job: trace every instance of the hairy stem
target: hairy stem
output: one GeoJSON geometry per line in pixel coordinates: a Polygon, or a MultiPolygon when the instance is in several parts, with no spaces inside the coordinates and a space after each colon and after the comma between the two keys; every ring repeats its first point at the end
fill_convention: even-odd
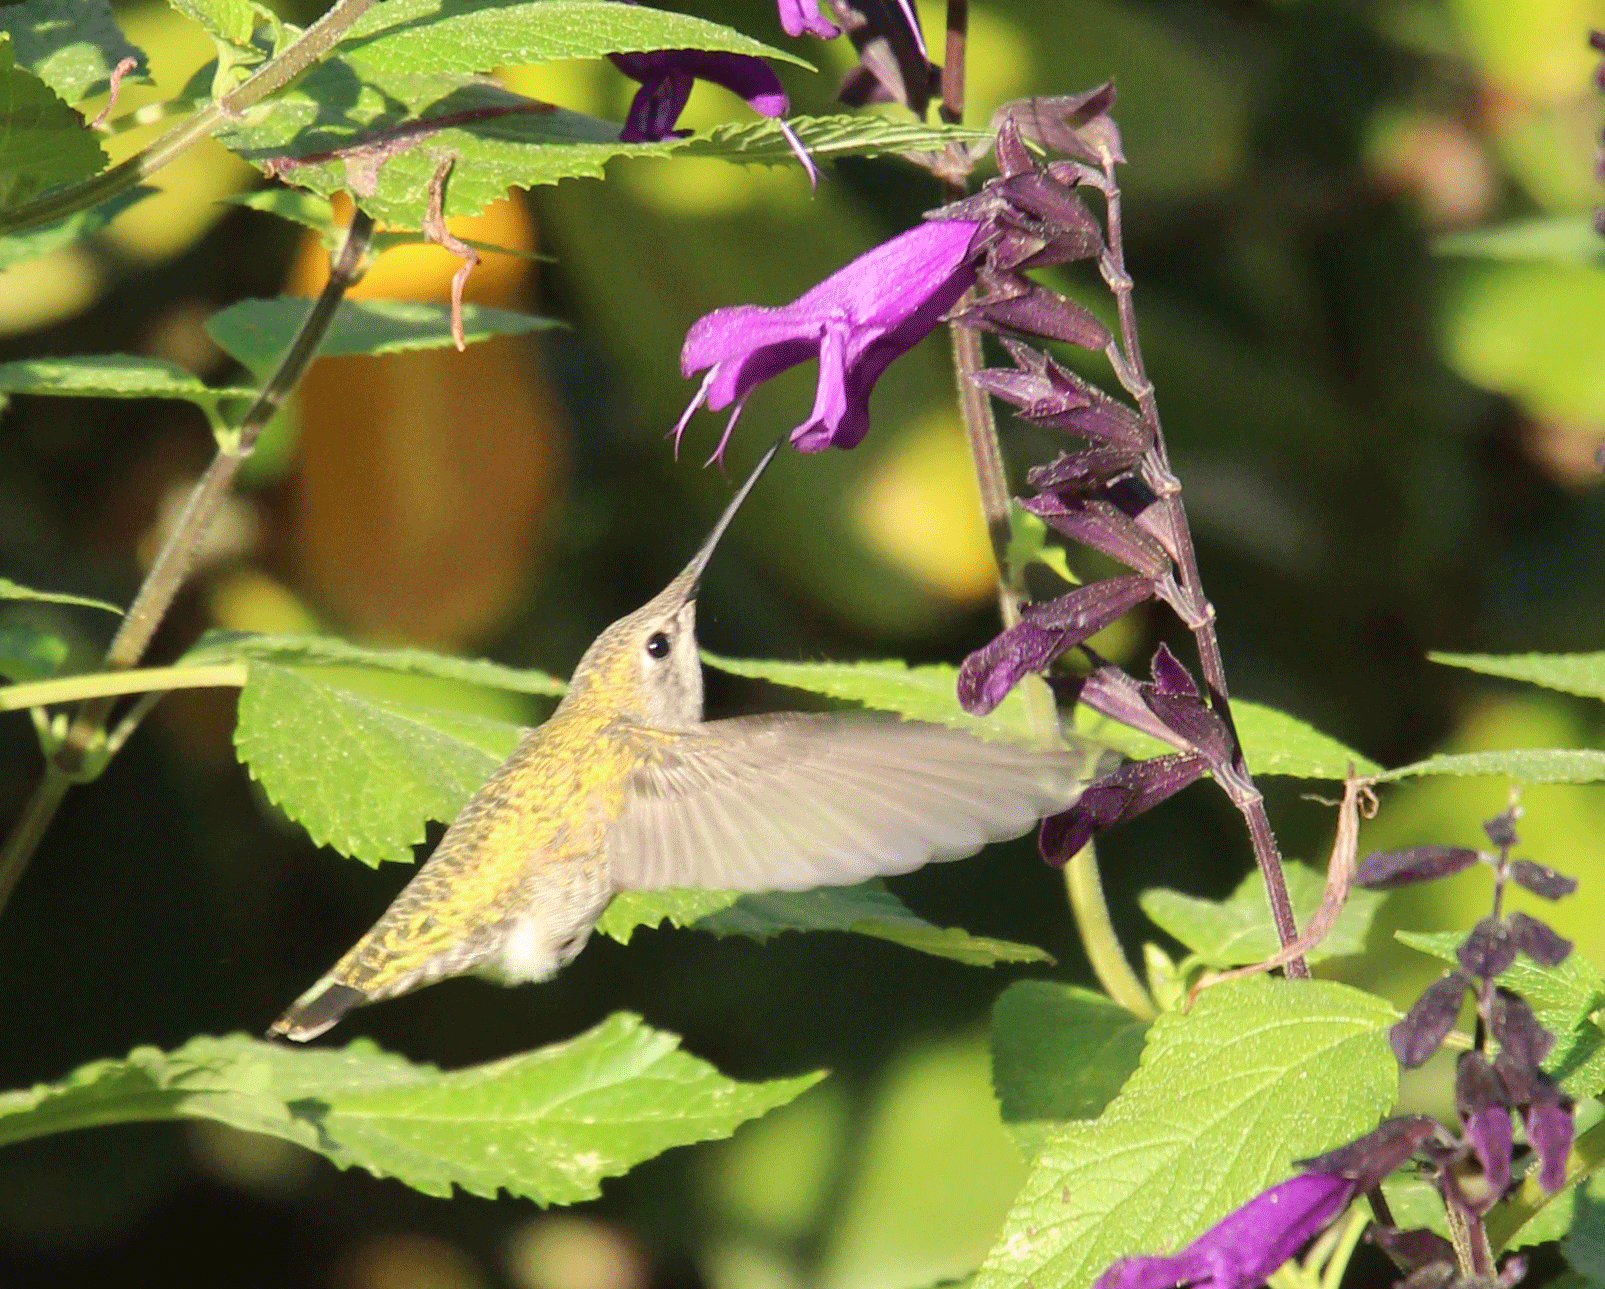
{"type": "MultiPolygon", "coordinates": [[[[1154,389],[1145,371],[1137,331],[1132,280],[1125,266],[1120,194],[1112,158],[1106,152],[1103,163],[1107,209],[1108,251],[1102,269],[1117,304],[1120,333],[1118,351],[1111,355],[1123,385],[1137,402],[1141,416],[1151,430],[1162,473],[1159,504],[1167,509],[1167,528],[1174,537],[1177,581],[1183,605],[1191,610],[1183,615],[1194,637],[1212,706],[1230,732],[1247,790],[1227,793],[1245,818],[1281,945],[1286,948],[1299,937],[1282,869],[1282,860],[1262,798],[1249,773],[1231,713],[1227,683],[1215,625],[1215,611],[1204,595],[1199,567],[1179,488],[1171,472],[1154,389]]],[[[1302,955],[1284,965],[1289,978],[1307,978],[1310,972],[1302,955]]]]}
{"type": "MultiPolygon", "coordinates": [[[[246,414],[238,430],[220,438],[219,452],[195,487],[108,648],[103,671],[128,671],[138,663],[193,565],[194,558],[243,461],[249,457],[259,433],[286,400],[312,360],[349,285],[360,275],[373,231],[373,221],[359,209],[331,266],[330,276],[287,351],[246,414]]],[[[48,760],[44,776],[0,853],[0,911],[4,908],[72,781],[98,774],[109,754],[103,727],[120,691],[86,696],[48,760]]]]}
{"type": "Polygon", "coordinates": [[[288,84],[331,49],[374,0],[339,0],[331,9],[236,88],[206,105],[134,156],[85,181],[55,190],[0,214],[0,234],[12,233],[46,224],[95,205],[133,187],[219,128],[222,124],[288,84]]]}
{"type": "Polygon", "coordinates": [[[176,689],[243,686],[247,677],[247,668],[244,662],[203,666],[181,666],[97,672],[0,687],[0,710],[11,711],[94,698],[169,691],[176,689]]]}
{"type": "MultiPolygon", "coordinates": [[[[950,322],[950,335],[959,404],[980,494],[983,516],[999,571],[998,589],[1001,619],[1005,630],[1019,621],[1021,601],[1016,570],[1008,568],[1007,551],[1011,535],[1011,498],[990,396],[970,379],[983,365],[981,334],[976,329],[950,322]]],[[[1074,922],[1097,979],[1112,999],[1145,1019],[1158,1015],[1156,1006],[1130,964],[1116,935],[1099,875],[1094,848],[1089,844],[1069,860],[1064,870],[1067,894],[1074,922]]],[[[968,0],[948,0],[940,114],[948,124],[963,120],[968,0]]],[[[1052,691],[1041,677],[1029,676],[1021,683],[1034,738],[1045,746],[1058,746],[1062,739],[1052,691]]],[[[966,194],[962,181],[946,181],[946,200],[959,200],[966,194]]],[[[972,289],[958,307],[974,298],[972,289]]]]}

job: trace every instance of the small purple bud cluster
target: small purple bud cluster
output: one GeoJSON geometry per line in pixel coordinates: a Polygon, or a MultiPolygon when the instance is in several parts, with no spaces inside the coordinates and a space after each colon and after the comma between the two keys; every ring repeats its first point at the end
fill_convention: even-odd
{"type": "Polygon", "coordinates": [[[1539,1157],[1539,1182],[1548,1192],[1560,1188],[1573,1133],[1573,1102],[1540,1066],[1554,1045],[1554,1036],[1540,1025],[1522,995],[1495,982],[1522,954],[1541,966],[1556,966],[1568,956],[1573,946],[1544,922],[1521,912],[1500,913],[1503,891],[1509,881],[1551,901],[1573,893],[1576,881],[1534,861],[1509,857],[1518,840],[1513,807],[1483,824],[1498,853],[1488,855],[1466,847],[1425,846],[1371,854],[1358,866],[1355,882],[1378,890],[1449,876],[1481,861],[1494,869],[1494,913],[1478,922],[1456,950],[1458,965],[1428,987],[1389,1034],[1394,1053],[1404,1068],[1418,1067],[1437,1051],[1455,1022],[1468,989],[1478,1010],[1475,1049],[1461,1054],[1457,1062],[1456,1099],[1463,1139],[1438,1142],[1432,1155],[1447,1199],[1469,1215],[1479,1215],[1500,1198],[1511,1180],[1512,1112],[1521,1114],[1529,1144],[1539,1157]],[[1484,1049],[1490,1035],[1499,1048],[1491,1059],[1484,1049]]]}
{"type": "Polygon", "coordinates": [[[1430,987],[1390,1035],[1395,1054],[1404,1067],[1418,1066],[1439,1047],[1452,1027],[1467,988],[1476,994],[1478,1022],[1473,1049],[1460,1056],[1455,1083],[1460,1134],[1424,1115],[1399,1116],[1332,1153],[1296,1162],[1301,1173],[1258,1194],[1175,1254],[1124,1258],[1109,1266],[1093,1289],[1175,1289],[1179,1286],[1206,1286],[1210,1289],[1253,1289],[1337,1219],[1358,1195],[1369,1194],[1378,1216],[1367,1232],[1405,1274],[1396,1289],[1510,1289],[1524,1277],[1527,1263],[1518,1254],[1493,1267],[1480,1219],[1511,1187],[1514,1149],[1512,1111],[1522,1114],[1528,1143],[1538,1159],[1538,1184],[1551,1193],[1562,1188],[1574,1130],[1572,1101],[1540,1066],[1554,1042],[1519,994],[1494,983],[1521,952],[1544,967],[1564,961],[1572,946],[1537,918],[1499,911],[1507,880],[1552,900],[1574,892],[1577,882],[1529,860],[1509,858],[1517,842],[1514,807],[1483,825],[1499,853],[1490,856],[1465,847],[1427,846],[1371,854],[1359,867],[1355,881],[1373,888],[1389,888],[1450,875],[1481,861],[1494,869],[1494,913],[1476,925],[1456,952],[1461,966],[1430,987]],[[1379,1188],[1385,1178],[1412,1160],[1434,1177],[1447,1205],[1477,1232],[1467,1243],[1473,1266],[1462,1266],[1451,1243],[1430,1230],[1394,1228],[1379,1188]],[[1492,1059],[1485,1050],[1490,1035],[1499,1047],[1492,1059]]]}
{"type": "Polygon", "coordinates": [[[1209,770],[1237,804],[1258,797],[1223,709],[1208,700],[1186,668],[1163,647],[1153,658],[1151,683],[1140,682],[1085,649],[1085,640],[1145,600],[1163,600],[1194,633],[1208,629],[1214,614],[1199,587],[1177,481],[1169,467],[1129,318],[1129,286],[1120,243],[1114,164],[1123,160],[1118,130],[1109,115],[1115,92],[1108,83],[1082,95],[1024,101],[1001,110],[995,123],[999,175],[973,196],[930,214],[934,220],[965,220],[977,225],[971,245],[979,297],[967,300],[950,316],[969,325],[999,333],[1015,366],[975,373],[979,387],[1013,405],[1027,423],[1079,437],[1084,444],[1027,473],[1035,494],[1021,503],[1057,532],[1105,554],[1131,570],[1022,609],[1020,621],[964,660],[958,679],[958,699],[972,713],[990,712],[1027,673],[1040,672],[1069,650],[1080,646],[1094,664],[1090,677],[1060,683],[1062,693],[1175,746],[1177,753],[1123,766],[1092,784],[1068,813],[1044,821],[1039,842],[1048,862],[1062,864],[1093,835],[1156,804],[1209,770]],[[1088,309],[1031,278],[1027,270],[1091,258],[1121,303],[1123,334],[1118,340],[1088,309]],[[1104,352],[1136,408],[1109,395],[1022,339],[1024,334],[1104,352]],[[1095,189],[1105,201],[1109,238],[1079,193],[1095,189]],[[1026,138],[1066,157],[1042,165],[1026,147],[1026,138]]]}

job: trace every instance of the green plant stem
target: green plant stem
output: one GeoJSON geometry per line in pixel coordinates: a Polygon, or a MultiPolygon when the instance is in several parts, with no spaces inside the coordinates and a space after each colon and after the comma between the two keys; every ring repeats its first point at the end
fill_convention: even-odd
{"type": "Polygon", "coordinates": [[[81,183],[61,188],[0,214],[0,234],[12,233],[43,225],[90,207],[134,187],[223,124],[289,83],[330,50],[374,0],[338,0],[333,7],[235,89],[206,105],[131,158],[81,183]]]}
{"type": "Polygon", "coordinates": [[[0,710],[11,711],[94,698],[193,688],[244,686],[249,670],[244,662],[206,666],[133,669],[91,673],[0,687],[0,710]]]}
{"type": "MultiPolygon", "coordinates": [[[[373,232],[373,220],[358,209],[332,265],[329,279],[285,354],[233,434],[220,436],[218,453],[193,490],[183,512],[162,547],[107,650],[103,671],[129,671],[136,666],[190,571],[196,554],[242,463],[250,456],[259,432],[280,409],[314,357],[348,287],[360,276],[373,232]]],[[[0,906],[3,910],[71,783],[98,773],[111,750],[105,744],[104,725],[120,693],[133,692],[127,689],[85,697],[63,737],[49,755],[44,776],[0,853],[0,906]],[[98,764],[85,765],[97,744],[101,755],[98,764]]]]}
{"type": "MultiPolygon", "coordinates": [[[[1011,535],[1010,492],[990,397],[970,378],[983,364],[981,335],[977,330],[953,322],[949,328],[959,404],[981,499],[983,516],[999,571],[998,592],[1001,618],[1005,630],[1019,621],[1021,598],[1006,556],[1011,535]]],[[[1116,935],[1098,872],[1094,847],[1089,844],[1069,860],[1064,870],[1071,913],[1096,977],[1113,1000],[1144,1019],[1157,1015],[1157,1007],[1132,968],[1116,935]]],[[[950,124],[963,117],[965,52],[967,43],[967,0],[948,0],[946,19],[946,51],[943,65],[941,117],[950,124]]],[[[1059,745],[1062,737],[1052,693],[1043,678],[1032,676],[1022,681],[1033,738],[1047,746],[1059,745]]],[[[962,182],[945,181],[948,201],[964,197],[962,182]]]]}

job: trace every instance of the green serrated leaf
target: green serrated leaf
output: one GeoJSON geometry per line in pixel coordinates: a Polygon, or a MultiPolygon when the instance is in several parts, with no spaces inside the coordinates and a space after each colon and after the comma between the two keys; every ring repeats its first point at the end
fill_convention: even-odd
{"type": "Polygon", "coordinates": [[[566,683],[537,670],[514,668],[482,659],[464,659],[415,648],[374,648],[357,645],[333,636],[301,634],[261,634],[211,630],[181,660],[182,665],[202,665],[232,661],[269,662],[285,666],[365,667],[390,672],[459,681],[522,693],[559,696],[566,692],[566,683]]]}
{"type": "Polygon", "coordinates": [[[1538,748],[1437,755],[1383,773],[1376,778],[1381,782],[1426,775],[1501,776],[1528,783],[1591,783],[1605,780],[1605,752],[1591,749],[1538,748]]]}
{"type": "Polygon", "coordinates": [[[1023,1283],[1085,1289],[1119,1256],[1178,1249],[1232,1209],[1292,1172],[1292,1160],[1322,1152],[1373,1128],[1394,1102],[1398,1074],[1384,1032],[1399,1014],[1380,998],[1329,981],[1237,981],[1205,993],[1189,1014],[1165,1013],[1152,1025],[1139,1067],[1096,1121],[1067,1123],[1047,1141],[1033,1162],[1031,1174],[975,1282],[976,1289],[1016,1289],[1023,1283]]]}
{"type": "Polygon", "coordinates": [[[1605,652],[1569,654],[1481,655],[1432,652],[1427,655],[1431,661],[1488,675],[1520,680],[1558,691],[1592,698],[1605,698],[1605,652]]]}
{"type": "MultiPolygon", "coordinates": [[[[451,311],[446,304],[388,299],[342,299],[318,351],[320,355],[381,354],[452,346],[451,311]]],[[[293,297],[241,300],[208,317],[205,324],[208,334],[226,352],[256,373],[270,372],[290,346],[313,304],[310,300],[293,297]]],[[[474,343],[496,335],[525,333],[565,325],[553,319],[467,303],[462,308],[465,342],[474,343]]]]}
{"type": "Polygon", "coordinates": [[[241,387],[211,387],[182,367],[158,359],[122,354],[109,354],[52,358],[23,359],[0,364],[0,392],[75,397],[132,398],[158,397],[189,401],[214,416],[219,403],[227,399],[254,398],[255,390],[241,387]]]}
{"type": "MultiPolygon", "coordinates": [[[[1280,947],[1259,873],[1247,875],[1224,901],[1210,901],[1167,888],[1150,888],[1139,895],[1139,906],[1152,921],[1181,942],[1211,968],[1220,969],[1262,961],[1280,947]]],[[[1322,944],[1305,956],[1311,961],[1362,953],[1372,922],[1386,895],[1354,887],[1332,930],[1322,944]]],[[[1284,874],[1297,919],[1301,926],[1320,903],[1326,875],[1300,862],[1284,863],[1284,874]]]]}
{"type": "Polygon", "coordinates": [[[1569,1232],[1562,1246],[1562,1253],[1572,1269],[1596,1285],[1605,1285],[1605,1177],[1596,1174],[1578,1193],[1569,1232]]]}
{"type": "Polygon", "coordinates": [[[993,1084],[1004,1123],[1028,1153],[1032,1154],[1063,1121],[1092,1119],[1101,1114],[1138,1066],[1149,1024],[1103,995],[1080,987],[1045,981],[1014,982],[993,1004],[991,1033],[993,1084]]]}
{"type": "Polygon", "coordinates": [[[791,1100],[823,1075],[817,1074],[762,1083],[737,1083],[679,1049],[676,1036],[651,1029],[636,1016],[619,1012],[570,1042],[451,1073],[415,1064],[361,1042],[338,1051],[287,1047],[245,1037],[197,1038],[171,1053],[140,1047],[126,1059],[94,1062],[58,1082],[0,1095],[0,1145],[95,1124],[200,1117],[294,1141],[344,1167],[358,1167],[435,1195],[449,1195],[453,1187],[491,1198],[501,1190],[545,1204],[578,1202],[598,1195],[601,1181],[674,1146],[729,1136],[737,1126],[791,1100]]]}
{"type": "Polygon", "coordinates": [[[412,847],[424,841],[426,821],[449,822],[515,746],[519,729],[512,724],[395,700],[378,699],[320,679],[315,671],[253,661],[240,696],[234,742],[240,758],[277,806],[306,829],[313,841],[368,863],[413,861],[412,847]]]}
{"type": "MultiPolygon", "coordinates": [[[[1590,1017],[1605,1004],[1605,979],[1598,968],[1583,955],[1575,951],[1555,967],[1543,967],[1520,954],[1513,965],[1498,977],[1501,983],[1526,997],[1538,1020],[1558,1040],[1544,1066],[1570,1095],[1591,1097],[1605,1088],[1605,1033],[1590,1017]]],[[[1452,964],[1457,961],[1456,950],[1465,936],[1458,932],[1417,933],[1400,930],[1394,936],[1406,945],[1452,964]]]]}
{"type": "Polygon", "coordinates": [[[1255,774],[1315,779],[1344,779],[1351,763],[1360,775],[1380,774],[1381,766],[1296,718],[1269,706],[1251,701],[1232,701],[1231,710],[1248,763],[1255,774]]]}
{"type": "Polygon", "coordinates": [[[1434,240],[1432,248],[1436,254],[1498,260],[1599,263],[1605,259],[1605,244],[1588,214],[1539,217],[1514,221],[1497,227],[1468,230],[1442,236],[1434,240]]]}
{"type": "Polygon", "coordinates": [[[93,176],[109,163],[96,135],[86,127],[84,121],[39,77],[15,64],[12,40],[0,31],[0,210],[17,206],[46,189],[93,176]]]}
{"type": "Polygon", "coordinates": [[[16,600],[57,603],[102,609],[121,617],[123,609],[116,605],[96,598],[61,592],[42,591],[27,587],[5,578],[0,578],[0,600],[16,600]]]}
{"type": "Polygon", "coordinates": [[[731,28],[693,16],[645,7],[627,7],[608,0],[524,0],[523,4],[487,0],[388,0],[358,19],[343,42],[341,54],[372,74],[388,75],[421,72],[488,72],[498,67],[601,57],[608,53],[690,48],[770,58],[814,70],[805,59],[750,38],[731,28]]]}
{"type": "Polygon", "coordinates": [[[125,210],[158,190],[149,186],[140,186],[115,196],[88,210],[80,211],[56,221],[18,233],[0,236],[0,270],[9,269],[15,265],[77,243],[99,231],[125,210]]]}
{"type": "Polygon", "coordinates": [[[145,62],[144,52],[129,43],[115,21],[108,0],[25,0],[0,9],[0,26],[10,32],[17,64],[33,73],[71,105],[108,88],[112,69],[126,57],[145,62]]]}
{"type": "Polygon", "coordinates": [[[615,895],[596,924],[597,931],[627,945],[638,927],[655,928],[666,922],[677,928],[689,927],[704,917],[729,907],[741,898],[741,892],[724,890],[669,889],[656,891],[622,891],[615,895]]]}
{"type": "Polygon", "coordinates": [[[0,624],[0,676],[15,684],[44,679],[56,673],[69,654],[69,645],[60,636],[19,623],[0,624]]]}
{"type": "MultiPolygon", "coordinates": [[[[787,117],[786,122],[814,158],[895,155],[910,151],[940,151],[950,144],[972,144],[991,138],[986,131],[959,126],[933,126],[920,122],[882,116],[845,114],[825,117],[787,117]]],[[[793,154],[779,122],[768,117],[726,123],[684,141],[686,155],[714,157],[751,164],[786,164],[793,154]]]]}
{"type": "Polygon", "coordinates": [[[1024,695],[1016,688],[988,717],[973,717],[959,705],[956,695],[957,668],[942,664],[912,666],[898,659],[843,663],[791,663],[779,661],[727,658],[702,650],[702,661],[715,669],[881,710],[896,712],[905,717],[966,729],[984,737],[1008,741],[1026,741],[1032,737],[1024,695]]]}
{"type": "Polygon", "coordinates": [[[720,935],[743,935],[763,941],[786,931],[816,930],[850,931],[889,941],[926,953],[977,966],[991,966],[1001,962],[1052,961],[1051,957],[1035,946],[971,935],[959,928],[939,928],[912,913],[877,879],[847,887],[823,887],[808,891],[747,895],[726,909],[702,918],[696,927],[720,935]]]}

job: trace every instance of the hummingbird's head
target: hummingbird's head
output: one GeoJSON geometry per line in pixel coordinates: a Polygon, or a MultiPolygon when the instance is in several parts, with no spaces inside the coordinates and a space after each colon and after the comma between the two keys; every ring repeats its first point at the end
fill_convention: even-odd
{"type": "Polygon", "coordinates": [[[722,535],[780,446],[779,440],[767,450],[729,504],[686,568],[657,596],[640,609],[612,624],[593,643],[575,670],[571,693],[582,679],[599,688],[597,696],[616,704],[620,715],[658,729],[681,729],[701,723],[703,707],[702,675],[695,629],[696,600],[702,575],[722,535]]]}

